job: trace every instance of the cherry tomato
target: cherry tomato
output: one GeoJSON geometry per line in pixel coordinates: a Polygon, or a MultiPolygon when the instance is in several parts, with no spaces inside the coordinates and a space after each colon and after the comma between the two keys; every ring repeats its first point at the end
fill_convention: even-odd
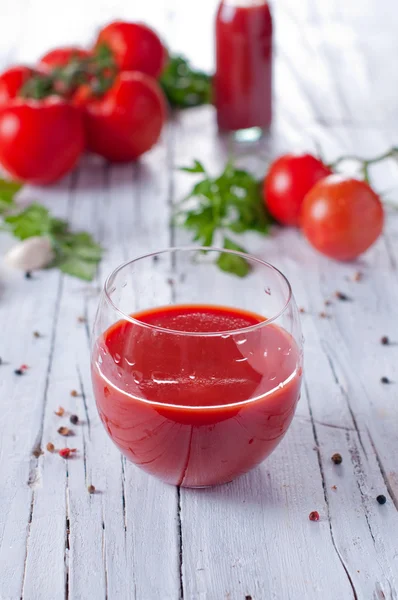
{"type": "Polygon", "coordinates": [[[16,97],[18,93],[27,80],[31,78],[35,73],[33,69],[25,66],[15,66],[8,69],[0,75],[0,107],[3,106],[16,97]]]}
{"type": "Polygon", "coordinates": [[[117,76],[111,89],[100,98],[90,97],[88,86],[83,86],[74,97],[75,104],[84,107],[87,144],[88,149],[102,156],[111,161],[122,162],[134,160],[147,151],[157,142],[166,118],[166,102],[162,91],[155,80],[142,73],[125,71],[117,76]]]}
{"type": "Polygon", "coordinates": [[[81,59],[84,58],[89,58],[92,54],[88,51],[79,47],[73,46],[69,46],[67,47],[62,47],[54,49],[44,55],[38,62],[38,67],[42,70],[47,72],[52,70],[57,67],[64,67],[75,58],[81,59]]]}
{"type": "Polygon", "coordinates": [[[84,148],[84,129],[81,111],[60,99],[52,97],[42,101],[16,99],[0,110],[0,163],[14,178],[35,184],[47,184],[60,178],[74,167],[84,148]]]}
{"type": "Polygon", "coordinates": [[[131,23],[119,21],[115,21],[104,28],[100,31],[96,44],[96,48],[103,46],[107,46],[111,51],[120,70],[136,70],[156,78],[160,75],[165,65],[167,58],[167,54],[160,39],[154,31],[145,25],[138,23],[131,23]]]}
{"type": "Polygon", "coordinates": [[[299,226],[301,206],[305,196],[319,180],[331,174],[331,170],[318,159],[309,154],[297,155],[287,154],[280,157],[272,163],[264,181],[264,200],[270,213],[276,220],[285,225],[299,226]]]}
{"type": "Polygon", "coordinates": [[[344,261],[354,259],[365,251],[375,242],[382,232],[384,219],[383,207],[378,196],[367,183],[356,179],[339,175],[331,175],[317,183],[307,195],[304,201],[302,211],[302,227],[307,240],[320,252],[332,258],[344,261]]]}

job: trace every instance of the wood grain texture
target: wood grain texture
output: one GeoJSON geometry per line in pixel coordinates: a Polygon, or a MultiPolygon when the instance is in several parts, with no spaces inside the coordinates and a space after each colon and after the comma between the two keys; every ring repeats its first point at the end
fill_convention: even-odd
{"type": "MultiPolygon", "coordinates": [[[[383,237],[358,263],[343,265],[326,260],[310,249],[297,231],[275,231],[268,239],[249,234],[245,240],[252,252],[279,267],[291,281],[298,304],[305,309],[302,320],[305,343],[305,382],[296,417],[283,443],[262,466],[229,485],[207,490],[179,490],[156,481],[122,459],[100,424],[91,388],[89,361],[90,332],[104,279],[120,262],[146,252],[190,241],[186,234],[169,226],[173,207],[191,185],[190,176],[177,172],[177,167],[197,157],[216,173],[226,161],[228,145],[216,135],[213,108],[205,107],[175,115],[165,130],[161,143],[137,165],[113,166],[87,156],[76,172],[50,189],[25,188],[21,197],[43,201],[58,215],[69,218],[74,227],[90,230],[107,249],[96,280],[88,285],[52,271],[39,273],[30,281],[0,266],[0,475],[0,600],[100,600],[216,600],[321,599],[396,600],[398,596],[398,395],[398,345],[382,346],[379,339],[385,334],[398,343],[397,311],[398,291],[398,219],[392,210],[383,237]],[[47,442],[79,448],[76,458],[65,461],[55,453],[36,454],[47,442]],[[70,412],[80,417],[74,436],[66,439],[56,433],[60,424],[67,424],[70,412]],[[12,372],[23,362],[31,367],[22,378],[12,372]],[[320,511],[320,523],[308,521],[310,510],[320,511]],[[338,289],[352,299],[343,303],[334,296],[338,289]],[[337,451],[344,460],[338,468],[330,458],[337,451]],[[54,414],[60,404],[69,412],[62,419],[54,414]],[[385,493],[388,502],[380,507],[374,498],[385,493]],[[384,387],[379,381],[385,374],[395,383],[384,387]],[[360,283],[352,279],[357,270],[364,274],[360,283]],[[98,491],[91,496],[86,489],[91,483],[98,491]],[[330,319],[318,316],[326,310],[330,319]]],[[[398,141],[396,90],[398,75],[391,57],[396,54],[398,15],[394,2],[369,0],[359,3],[280,0],[276,5],[275,121],[272,136],[254,148],[234,146],[239,162],[262,176],[268,159],[289,148],[314,150],[319,145],[328,161],[348,152],[372,157],[398,141]]],[[[161,32],[173,50],[185,52],[200,68],[213,68],[212,27],[216,2],[185,3],[179,0],[126,3],[121,0],[67,3],[20,0],[0,7],[0,67],[15,62],[32,62],[54,44],[89,42],[97,26],[116,17],[148,21],[161,32]]],[[[398,171],[393,162],[372,170],[375,186],[397,203],[398,171]]],[[[185,276],[185,292],[193,296],[210,283],[199,267],[194,276],[178,263],[169,267],[173,277],[185,276]]],[[[180,293],[159,277],[155,263],[147,278],[155,278],[165,302],[180,293]]],[[[242,285],[239,300],[248,303],[253,287],[242,285]]],[[[12,243],[6,236],[0,236],[1,252],[12,243]]],[[[226,283],[225,294],[236,293],[236,285],[226,283]]]]}

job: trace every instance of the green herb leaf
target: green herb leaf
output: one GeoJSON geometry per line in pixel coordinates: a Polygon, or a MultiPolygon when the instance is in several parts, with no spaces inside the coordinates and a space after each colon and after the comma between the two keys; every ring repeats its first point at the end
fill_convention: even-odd
{"type": "Polygon", "coordinates": [[[194,159],[194,163],[192,167],[180,167],[180,170],[185,172],[192,173],[205,173],[205,169],[203,165],[200,161],[194,159]]]}
{"type": "Polygon", "coordinates": [[[94,278],[96,272],[97,266],[101,259],[103,251],[100,245],[95,242],[90,234],[83,232],[71,233],[68,229],[64,230],[57,234],[53,231],[53,241],[56,253],[56,259],[52,266],[57,266],[63,272],[85,280],[90,281],[94,278]]]}
{"type": "MultiPolygon", "coordinates": [[[[217,264],[220,269],[226,272],[232,273],[242,278],[248,275],[251,270],[251,266],[245,258],[237,255],[225,253],[221,253],[217,260],[217,264]]],[[[245,249],[234,242],[229,238],[225,236],[223,248],[227,250],[232,250],[245,253],[245,249]]]]}
{"type": "Polygon", "coordinates": [[[4,220],[8,225],[11,232],[14,236],[22,240],[35,236],[39,236],[48,235],[51,231],[51,224],[52,220],[49,213],[48,209],[37,203],[33,203],[18,214],[6,216],[4,220]]]}
{"type": "MultiPolygon", "coordinates": [[[[50,267],[58,267],[64,272],[84,280],[91,281],[94,277],[103,252],[101,246],[97,244],[89,233],[85,232],[72,233],[66,221],[52,217],[48,209],[37,203],[33,203],[28,207],[16,214],[9,215],[4,218],[8,230],[16,237],[21,240],[36,236],[46,236],[50,238],[55,252],[56,257],[50,267]]],[[[0,194],[1,192],[1,181],[0,183],[0,194]]]]}
{"type": "Polygon", "coordinates": [[[86,232],[73,233],[67,232],[57,237],[56,238],[56,242],[63,256],[74,256],[81,260],[93,262],[98,262],[102,255],[102,249],[93,239],[91,235],[86,232]]]}
{"type": "Polygon", "coordinates": [[[97,266],[97,262],[84,260],[77,257],[70,256],[63,259],[51,266],[58,266],[61,271],[65,273],[83,280],[92,281],[96,273],[97,266]]]}
{"type": "Polygon", "coordinates": [[[18,191],[22,188],[22,184],[16,182],[3,179],[0,178],[0,215],[14,207],[14,198],[18,191]]]}
{"type": "Polygon", "coordinates": [[[176,55],[170,57],[167,65],[160,79],[160,83],[172,107],[181,108],[185,108],[212,103],[212,77],[202,71],[192,68],[189,63],[183,56],[176,55]]]}
{"type": "MultiPolygon", "coordinates": [[[[229,237],[225,236],[227,229],[238,234],[248,231],[255,231],[266,236],[272,221],[265,208],[260,182],[250,173],[241,169],[237,169],[231,161],[227,163],[222,174],[215,178],[210,177],[206,172],[204,166],[198,161],[194,161],[193,166],[181,169],[189,173],[198,173],[203,175],[180,204],[176,219],[177,224],[192,231],[194,240],[199,242],[203,246],[208,246],[221,237],[225,244],[231,244],[231,249],[241,249],[229,237]]],[[[235,273],[242,277],[246,275],[250,269],[246,261],[237,257],[222,255],[218,263],[221,268],[235,273]]]]}

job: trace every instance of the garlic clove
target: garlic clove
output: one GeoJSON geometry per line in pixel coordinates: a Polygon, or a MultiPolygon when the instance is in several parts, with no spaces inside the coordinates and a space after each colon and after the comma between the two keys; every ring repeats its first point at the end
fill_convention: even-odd
{"type": "Polygon", "coordinates": [[[4,260],[8,266],[25,271],[29,271],[41,269],[47,266],[54,260],[55,256],[50,239],[46,237],[35,236],[22,241],[13,246],[5,255],[4,260]]]}

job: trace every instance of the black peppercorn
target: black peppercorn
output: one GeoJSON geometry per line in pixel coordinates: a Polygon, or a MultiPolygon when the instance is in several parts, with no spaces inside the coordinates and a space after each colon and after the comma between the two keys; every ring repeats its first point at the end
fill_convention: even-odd
{"type": "Polygon", "coordinates": [[[387,500],[385,496],[381,494],[382,495],[378,495],[376,499],[377,501],[380,505],[384,505],[385,504],[387,500]]]}
{"type": "Polygon", "coordinates": [[[335,294],[336,298],[342,301],[349,301],[352,299],[345,294],[339,291],[338,290],[335,294]]]}
{"type": "Polygon", "coordinates": [[[383,336],[380,341],[381,341],[382,346],[383,345],[389,345],[390,342],[388,336],[383,336]]]}
{"type": "Polygon", "coordinates": [[[381,383],[385,384],[389,384],[390,382],[389,378],[385,376],[381,377],[381,383]]]}
{"type": "Polygon", "coordinates": [[[24,371],[21,369],[15,369],[14,372],[16,375],[20,375],[19,376],[24,374],[24,371]]]}
{"type": "Polygon", "coordinates": [[[77,415],[73,414],[70,417],[70,422],[75,425],[77,424],[79,420],[77,415]]]}
{"type": "Polygon", "coordinates": [[[331,458],[332,462],[337,465],[341,464],[343,459],[342,460],[342,456],[338,453],[335,453],[331,458]]]}
{"type": "Polygon", "coordinates": [[[27,271],[25,274],[25,278],[27,279],[31,279],[32,277],[32,275],[30,271],[27,271]]]}

